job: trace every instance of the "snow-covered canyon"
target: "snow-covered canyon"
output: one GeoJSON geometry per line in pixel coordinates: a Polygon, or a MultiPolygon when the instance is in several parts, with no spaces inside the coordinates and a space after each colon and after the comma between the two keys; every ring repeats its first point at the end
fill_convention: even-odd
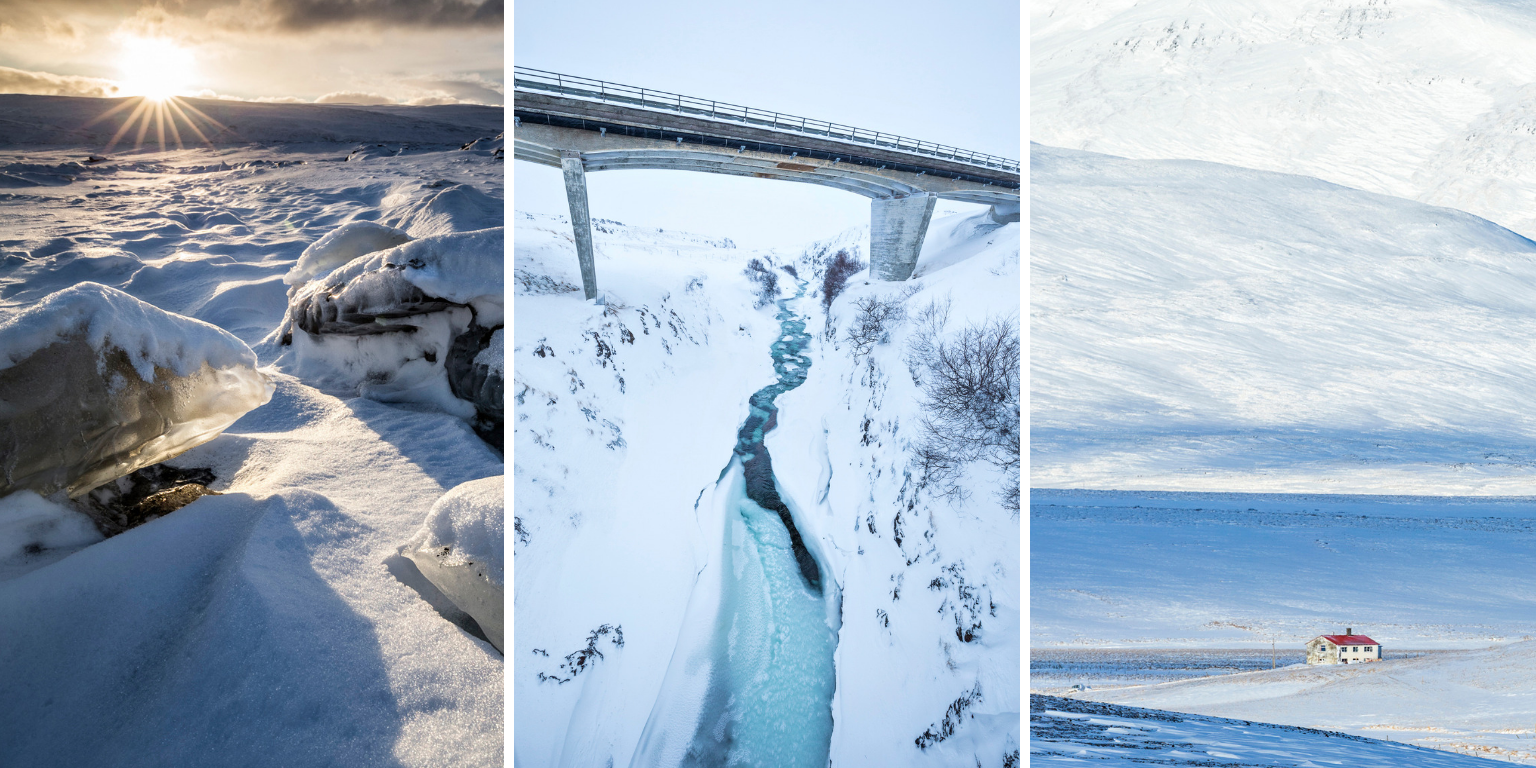
{"type": "MultiPolygon", "coordinates": [[[[426,300],[426,307],[348,306],[349,317],[379,317],[399,324],[365,329],[377,340],[408,332],[400,324],[437,322],[420,309],[470,316],[473,302],[431,282],[451,279],[453,257],[501,265],[498,249],[439,247],[464,232],[501,232],[505,165],[499,154],[500,108],[374,109],[211,103],[232,131],[198,148],[100,151],[105,139],[78,128],[115,101],[7,96],[0,103],[8,127],[0,153],[0,325],[71,285],[94,283],[125,308],[143,306],[214,326],[258,365],[270,397],[210,440],[161,464],[194,473],[210,492],[167,514],[150,514],[104,540],[81,510],[93,497],[44,499],[25,491],[0,498],[0,717],[4,762],[20,765],[501,765],[503,748],[503,658],[471,621],[491,616],[463,596],[459,607],[410,558],[414,544],[450,549],[444,568],[476,564],[481,584],[500,579],[500,492],[503,457],[475,432],[475,407],[446,408],[425,397],[372,397],[354,382],[317,376],[280,337],[290,318],[290,275],[307,249],[346,225],[366,220],[397,229],[417,248],[405,278],[426,300]]],[[[134,313],[126,311],[87,329],[113,339],[132,334],[134,313]]],[[[348,258],[317,253],[306,278],[325,279],[348,258]]],[[[170,350],[171,336],[145,333],[147,358],[170,350]]],[[[418,343],[410,359],[448,352],[418,343]]],[[[475,300],[500,296],[500,274],[475,300]]],[[[372,383],[397,375],[398,369],[361,376],[372,383]]],[[[474,316],[485,320],[495,309],[482,301],[474,316]]]]}
{"type": "Polygon", "coordinates": [[[515,223],[514,451],[514,669],[516,760],[533,765],[676,765],[707,758],[706,747],[733,764],[798,764],[1003,765],[1020,750],[1018,514],[1010,500],[1008,474],[981,460],[957,468],[948,498],[922,485],[914,463],[922,434],[925,366],[914,340],[951,344],[972,325],[1018,322],[1019,225],[994,223],[983,213],[934,221],[914,281],[880,284],[857,272],[829,305],[821,302],[826,268],[838,257],[865,259],[868,233],[861,229],[793,251],[745,253],[727,241],[595,220],[601,304],[582,301],[568,222],[560,218],[518,213],[515,223]],[[754,728],[803,728],[820,716],[781,686],[818,679],[812,656],[779,660],[745,629],[783,634],[817,626],[834,637],[829,733],[819,751],[770,754],[755,750],[754,728]],[[731,449],[744,425],[751,431],[752,394],[784,375],[805,381],[777,395],[774,415],[758,410],[777,494],[813,562],[809,568],[779,516],[759,505],[731,449]],[[825,609],[750,590],[752,554],[800,590],[825,595],[825,609]],[[744,701],[719,707],[717,700],[752,689],[785,706],[755,713],[744,701]],[[757,658],[796,672],[756,678],[757,658]],[[779,285],[782,310],[763,292],[766,272],[779,285]],[[877,307],[874,332],[849,334],[870,319],[862,307],[877,307]],[[793,299],[800,280],[811,290],[793,299]]]}

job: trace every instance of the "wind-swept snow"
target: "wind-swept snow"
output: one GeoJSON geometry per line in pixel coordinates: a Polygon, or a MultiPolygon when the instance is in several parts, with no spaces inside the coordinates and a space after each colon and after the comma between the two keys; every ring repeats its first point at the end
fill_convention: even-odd
{"type": "MultiPolygon", "coordinates": [[[[440,596],[398,553],[448,490],[505,473],[502,458],[457,415],[322,393],[276,342],[287,311],[288,276],[308,247],[340,228],[378,231],[373,222],[405,230],[444,188],[473,187],[484,199],[501,200],[505,168],[492,151],[459,147],[499,131],[500,109],[271,109],[233,104],[241,131],[264,146],[225,136],[212,148],[134,152],[122,147],[104,159],[74,131],[17,130],[7,140],[49,140],[49,144],[0,148],[0,167],[12,162],[54,170],[34,174],[50,183],[8,188],[0,198],[0,315],[14,316],[61,289],[93,281],[230,338],[275,386],[270,401],[170,463],[211,477],[212,495],[95,544],[71,534],[69,519],[13,494],[0,501],[0,540],[22,543],[23,557],[0,563],[0,740],[11,763],[42,766],[286,765],[317,766],[503,764],[503,661],[494,647],[447,619],[440,596]]],[[[0,109],[19,126],[84,125],[103,101],[5,96],[0,109]]],[[[435,218],[438,237],[502,226],[498,207],[484,204],[481,217],[435,218]]],[[[342,265],[313,258],[295,276],[318,278],[342,265]]],[[[176,348],[161,340],[135,353],[153,361],[176,348]]],[[[452,276],[424,268],[422,283],[436,286],[452,276]]],[[[108,324],[108,337],[133,331],[129,324],[108,324]]]]}

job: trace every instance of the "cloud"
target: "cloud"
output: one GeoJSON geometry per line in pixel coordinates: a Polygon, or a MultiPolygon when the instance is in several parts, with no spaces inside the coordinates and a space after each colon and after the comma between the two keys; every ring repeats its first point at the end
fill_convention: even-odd
{"type": "Polygon", "coordinates": [[[272,25],[281,29],[299,31],[354,24],[383,27],[388,26],[436,28],[502,28],[505,0],[265,0],[255,5],[272,25]]]}
{"type": "Polygon", "coordinates": [[[354,91],[340,91],[326,94],[316,99],[314,103],[327,104],[383,105],[396,103],[395,100],[378,94],[354,91]]]}
{"type": "Polygon", "coordinates": [[[104,79],[28,71],[0,66],[0,93],[96,97],[111,97],[117,95],[118,87],[116,83],[104,79]]]}
{"type": "Polygon", "coordinates": [[[0,19],[6,19],[6,25],[25,30],[48,29],[49,33],[69,38],[76,32],[65,19],[86,16],[101,19],[141,17],[163,21],[201,21],[227,29],[302,32],[338,27],[348,27],[501,30],[504,17],[504,0],[237,0],[178,0],[169,4],[160,0],[0,0],[0,19]]]}

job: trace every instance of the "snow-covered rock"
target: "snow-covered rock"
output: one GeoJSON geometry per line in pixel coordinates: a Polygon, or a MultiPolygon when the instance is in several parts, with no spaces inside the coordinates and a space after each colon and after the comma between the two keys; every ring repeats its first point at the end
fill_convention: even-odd
{"type": "Polygon", "coordinates": [[[0,325],[0,494],[24,488],[46,495],[63,490],[76,497],[105,482],[172,457],[213,438],[247,412],[269,401],[274,387],[267,375],[257,370],[254,352],[230,333],[207,323],[165,312],[117,290],[93,283],[85,283],[53,294],[0,325]]]}
{"type": "Polygon", "coordinates": [[[503,272],[504,227],[427,236],[398,246],[360,256],[324,275],[297,286],[291,299],[283,342],[293,345],[293,371],[316,386],[388,402],[412,402],[430,405],[463,418],[488,422],[487,429],[499,429],[501,406],[498,389],[488,385],[489,369],[475,379],[476,359],[490,344],[504,317],[503,272]]]}
{"type": "Polygon", "coordinates": [[[421,529],[401,549],[401,554],[411,559],[424,576],[461,610],[473,617],[490,642],[499,650],[504,650],[503,612],[504,589],[504,476],[496,476],[468,482],[453,488],[433,505],[421,529]]]}

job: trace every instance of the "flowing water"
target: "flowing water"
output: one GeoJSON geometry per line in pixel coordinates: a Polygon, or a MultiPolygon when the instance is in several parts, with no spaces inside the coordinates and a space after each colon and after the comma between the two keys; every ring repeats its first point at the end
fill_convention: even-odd
{"type": "Polygon", "coordinates": [[[778,381],[751,396],[749,416],[738,434],[735,455],[745,474],[744,492],[732,504],[737,515],[727,521],[726,564],[716,636],[718,658],[703,716],[684,764],[703,766],[757,766],[822,768],[826,766],[832,727],[831,700],[835,685],[836,592],[795,527],[791,511],[778,492],[763,437],[776,423],[775,397],[804,383],[811,361],[801,353],[810,340],[804,319],[788,307],[806,292],[802,281],[795,296],[778,302],[781,333],[771,349],[778,381]]]}

